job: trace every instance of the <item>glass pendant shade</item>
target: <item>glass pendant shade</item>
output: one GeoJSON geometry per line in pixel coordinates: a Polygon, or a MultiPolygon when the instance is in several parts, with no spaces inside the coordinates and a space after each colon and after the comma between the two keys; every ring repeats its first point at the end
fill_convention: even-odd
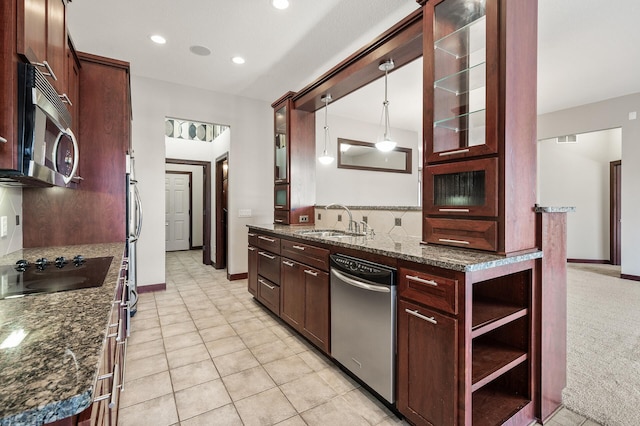
{"type": "Polygon", "coordinates": [[[375,145],[378,150],[384,152],[392,151],[396,147],[397,143],[391,139],[390,130],[389,112],[388,108],[389,102],[387,98],[387,83],[388,71],[394,68],[394,64],[392,60],[390,60],[380,64],[379,69],[385,72],[385,97],[383,103],[383,107],[381,121],[384,126],[384,131],[382,137],[375,145]]]}
{"type": "Polygon", "coordinates": [[[322,100],[325,104],[325,113],[324,136],[324,149],[322,155],[318,159],[319,162],[324,165],[329,165],[334,161],[334,157],[328,154],[327,147],[328,141],[330,138],[329,128],[327,123],[328,109],[328,104],[331,100],[331,96],[332,95],[328,94],[324,96],[323,95],[322,100]]]}

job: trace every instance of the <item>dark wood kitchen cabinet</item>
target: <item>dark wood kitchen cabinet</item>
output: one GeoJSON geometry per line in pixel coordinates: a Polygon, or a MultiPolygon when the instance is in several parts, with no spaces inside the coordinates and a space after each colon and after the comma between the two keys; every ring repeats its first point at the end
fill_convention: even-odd
{"type": "Polygon", "coordinates": [[[255,297],[257,297],[258,281],[258,249],[255,245],[255,241],[258,235],[249,231],[248,236],[248,291],[255,297]]]}
{"type": "Polygon", "coordinates": [[[475,272],[459,272],[433,267],[402,262],[399,269],[398,308],[398,410],[417,426],[428,425],[529,425],[535,418],[534,410],[535,386],[534,341],[538,329],[533,316],[535,276],[535,261],[528,261],[475,272]]]}
{"type": "Polygon", "coordinates": [[[423,242],[484,250],[508,255],[529,250],[535,247],[535,217],[534,213],[536,168],[537,0],[436,0],[423,2],[424,56],[424,128],[431,130],[425,132],[425,151],[423,202],[424,209],[423,242]]]}
{"type": "Polygon", "coordinates": [[[294,109],[292,98],[296,93],[289,92],[272,104],[274,112],[274,222],[278,224],[287,224],[314,223],[315,185],[315,113],[301,110],[294,109]]]}
{"type": "Polygon", "coordinates": [[[21,60],[16,51],[16,44],[17,22],[16,18],[17,0],[5,0],[0,2],[0,23],[2,30],[0,34],[0,54],[2,58],[0,62],[0,91],[3,95],[0,105],[0,169],[9,169],[14,171],[17,167],[18,149],[17,98],[18,100],[17,65],[21,60]]]}

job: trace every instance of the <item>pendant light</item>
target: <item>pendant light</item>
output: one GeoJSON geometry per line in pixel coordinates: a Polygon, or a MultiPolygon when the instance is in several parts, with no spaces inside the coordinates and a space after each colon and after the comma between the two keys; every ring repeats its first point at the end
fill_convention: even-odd
{"type": "Polygon", "coordinates": [[[328,109],[328,105],[332,98],[330,94],[327,94],[320,99],[325,103],[325,112],[324,135],[324,150],[322,154],[318,159],[321,164],[325,165],[329,165],[334,161],[334,157],[329,155],[327,149],[328,140],[330,139],[329,128],[327,123],[328,109]]]}
{"type": "Polygon", "coordinates": [[[389,60],[379,65],[379,69],[385,72],[385,91],[382,114],[381,119],[381,123],[384,122],[384,132],[381,139],[375,144],[376,147],[379,151],[386,152],[392,151],[396,147],[397,143],[391,139],[388,106],[389,102],[387,98],[387,83],[388,71],[394,69],[394,64],[393,60],[389,60]]]}

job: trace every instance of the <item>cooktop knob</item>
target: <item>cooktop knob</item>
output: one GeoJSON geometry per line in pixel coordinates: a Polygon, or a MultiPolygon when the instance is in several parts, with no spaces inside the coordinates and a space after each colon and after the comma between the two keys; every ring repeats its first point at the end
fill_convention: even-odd
{"type": "Polygon", "coordinates": [[[29,266],[29,262],[27,260],[23,259],[16,261],[16,265],[15,269],[20,272],[24,272],[27,268],[29,266]]]}
{"type": "Polygon", "coordinates": [[[43,257],[44,258],[41,258],[37,259],[35,263],[37,268],[41,270],[43,270],[47,267],[49,263],[48,259],[43,257]]]}
{"type": "Polygon", "coordinates": [[[66,259],[62,256],[55,258],[55,266],[58,268],[62,268],[68,263],[66,259]]]}
{"type": "Polygon", "coordinates": [[[73,259],[73,261],[76,267],[77,267],[85,263],[85,260],[83,256],[81,255],[76,255],[73,259]]]}

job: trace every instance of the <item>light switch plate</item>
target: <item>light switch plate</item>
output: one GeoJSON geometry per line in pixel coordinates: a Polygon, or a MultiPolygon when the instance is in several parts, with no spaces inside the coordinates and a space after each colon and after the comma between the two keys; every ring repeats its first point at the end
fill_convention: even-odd
{"type": "Polygon", "coordinates": [[[239,209],[238,212],[238,217],[251,217],[252,215],[252,210],[250,209],[239,209]]]}
{"type": "Polygon", "coordinates": [[[0,219],[0,237],[6,237],[8,233],[8,229],[7,216],[2,216],[0,219]]]}

